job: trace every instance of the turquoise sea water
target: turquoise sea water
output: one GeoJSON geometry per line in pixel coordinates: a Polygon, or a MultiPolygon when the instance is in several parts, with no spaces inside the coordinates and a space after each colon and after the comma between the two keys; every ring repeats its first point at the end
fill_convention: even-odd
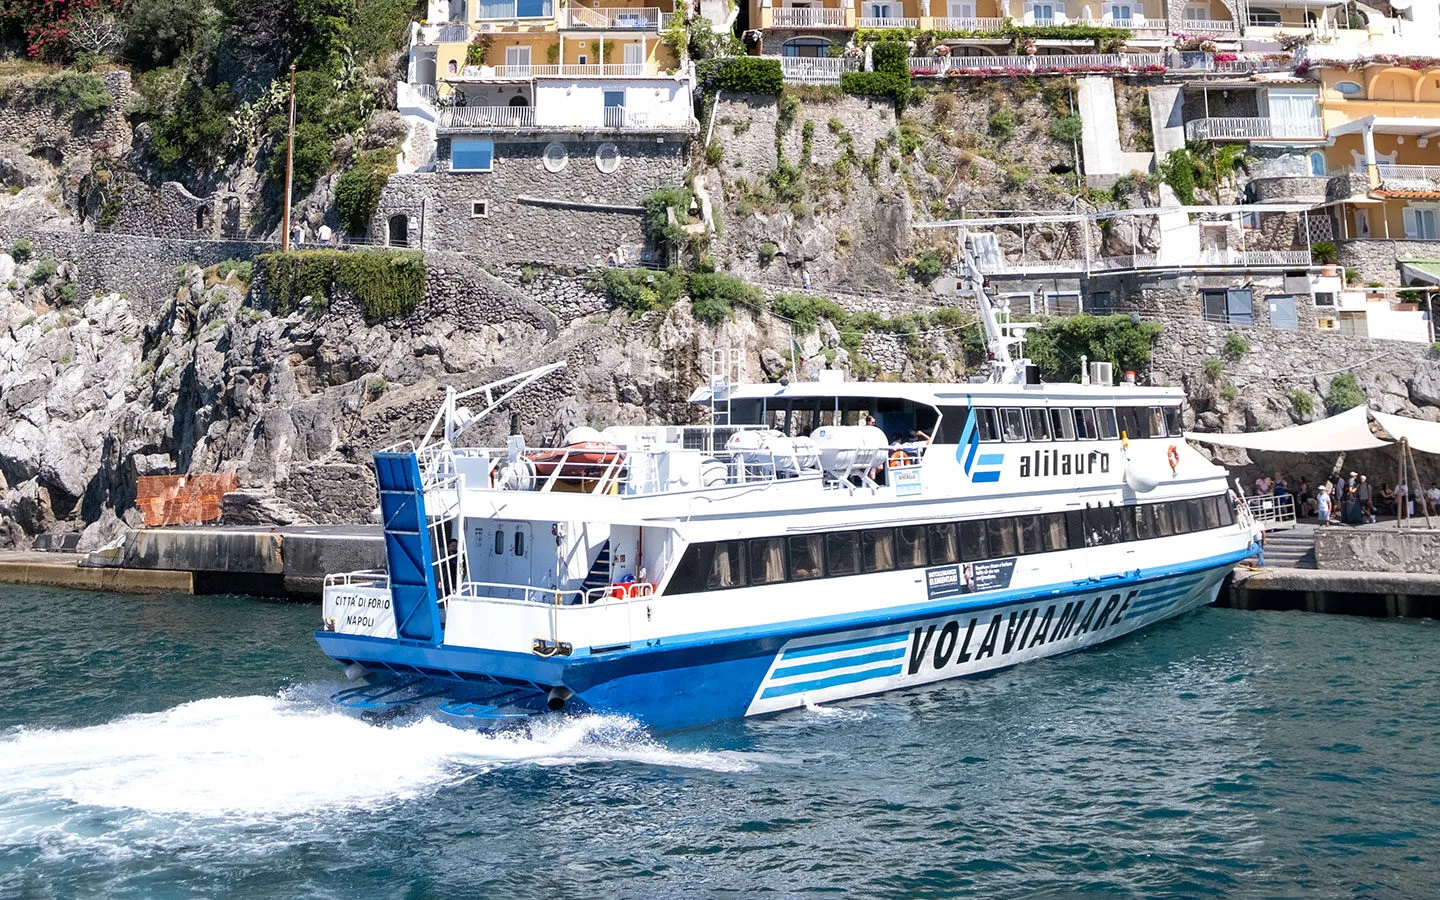
{"type": "Polygon", "coordinates": [[[319,608],[234,597],[134,597],[0,586],[0,897],[652,897],[824,893],[870,896],[1073,897],[1440,897],[1440,623],[1208,609],[1083,654],[1024,665],[998,675],[653,738],[620,720],[589,717],[544,723],[528,736],[475,734],[423,717],[376,726],[327,708],[339,675],[310,639],[319,608]]]}

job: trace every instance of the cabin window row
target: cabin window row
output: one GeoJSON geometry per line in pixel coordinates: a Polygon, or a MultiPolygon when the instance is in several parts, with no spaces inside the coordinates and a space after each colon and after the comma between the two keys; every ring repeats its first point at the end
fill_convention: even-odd
{"type": "Polygon", "coordinates": [[[1096,507],[1059,513],[1035,514],[987,519],[691,544],[682,558],[667,593],[678,594],[863,574],[1000,558],[1188,534],[1235,524],[1234,505],[1222,494],[1208,497],[1148,504],[1096,507]]]}
{"type": "MultiPolygon", "coordinates": [[[[1068,408],[1048,407],[975,407],[976,426],[980,442],[1035,442],[1118,439],[1123,432],[1129,439],[1179,437],[1184,433],[1180,407],[1123,407],[1085,407],[1068,408]]],[[[940,443],[958,443],[969,411],[964,407],[944,407],[940,443]]]]}

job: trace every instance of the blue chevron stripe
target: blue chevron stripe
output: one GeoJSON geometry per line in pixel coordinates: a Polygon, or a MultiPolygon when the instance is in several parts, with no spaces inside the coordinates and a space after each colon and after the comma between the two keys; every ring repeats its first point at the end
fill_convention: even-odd
{"type": "Polygon", "coordinates": [[[842,668],[847,668],[902,658],[907,650],[902,646],[853,656],[845,656],[817,662],[777,669],[771,676],[771,681],[798,676],[814,674],[842,668]]]}
{"type": "Polygon", "coordinates": [[[761,695],[761,699],[766,699],[863,681],[900,674],[904,666],[900,665],[893,665],[802,682],[795,682],[766,688],[761,695]]]}
{"type": "Polygon", "coordinates": [[[871,647],[903,641],[909,636],[904,632],[890,634],[856,640],[847,640],[789,649],[785,650],[781,658],[785,660],[871,647]]]}

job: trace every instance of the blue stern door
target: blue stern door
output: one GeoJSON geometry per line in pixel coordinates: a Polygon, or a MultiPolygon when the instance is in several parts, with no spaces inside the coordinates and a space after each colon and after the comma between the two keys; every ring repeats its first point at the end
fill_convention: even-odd
{"type": "Polygon", "coordinates": [[[399,639],[432,644],[438,644],[442,636],[430,538],[428,533],[423,490],[416,456],[411,453],[376,452],[374,457],[390,588],[399,639]]]}

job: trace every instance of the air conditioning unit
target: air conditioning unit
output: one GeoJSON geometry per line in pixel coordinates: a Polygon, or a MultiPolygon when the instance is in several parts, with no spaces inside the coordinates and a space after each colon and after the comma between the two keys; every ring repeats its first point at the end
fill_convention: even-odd
{"type": "Polygon", "coordinates": [[[1110,386],[1114,386],[1113,369],[1113,365],[1109,362],[1092,362],[1089,364],[1090,370],[1090,380],[1092,384],[1110,386]]]}
{"type": "Polygon", "coordinates": [[[480,33],[492,33],[495,31],[495,27],[494,23],[477,23],[477,31],[480,33]]]}

